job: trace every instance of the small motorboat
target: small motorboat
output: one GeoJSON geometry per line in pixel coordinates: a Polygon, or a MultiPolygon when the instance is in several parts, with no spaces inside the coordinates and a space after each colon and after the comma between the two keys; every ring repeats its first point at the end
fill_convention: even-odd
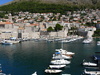
{"type": "Polygon", "coordinates": [[[51,64],[64,64],[62,65],[66,64],[70,64],[71,62],[67,60],[61,59],[57,60],[53,60],[52,59],[51,64]]]}
{"type": "Polygon", "coordinates": [[[45,72],[48,73],[61,73],[63,71],[61,70],[50,69],[46,69],[45,72]]]}
{"type": "Polygon", "coordinates": [[[87,66],[97,66],[97,64],[95,63],[89,62],[85,62],[85,60],[84,58],[82,65],[87,66]]]}
{"type": "Polygon", "coordinates": [[[1,41],[1,44],[4,45],[12,45],[13,43],[6,41],[8,40],[5,40],[1,41]]]}
{"type": "Polygon", "coordinates": [[[95,63],[87,62],[83,62],[83,65],[86,66],[97,66],[97,64],[95,63]]]}
{"type": "Polygon", "coordinates": [[[31,75],[37,75],[37,72],[35,72],[31,75]]]}
{"type": "Polygon", "coordinates": [[[86,71],[86,68],[84,71],[85,74],[94,75],[100,75],[100,71],[86,71]]]}
{"type": "Polygon", "coordinates": [[[83,41],[84,44],[88,44],[92,42],[94,40],[92,38],[88,38],[83,41]]]}
{"type": "Polygon", "coordinates": [[[50,68],[63,68],[67,65],[49,65],[50,68]]]}
{"type": "Polygon", "coordinates": [[[56,49],[56,51],[60,52],[62,54],[70,55],[74,55],[76,53],[65,51],[67,50],[61,49],[56,49]]]}
{"type": "Polygon", "coordinates": [[[100,45],[100,41],[97,41],[97,45],[100,45]]]}
{"type": "Polygon", "coordinates": [[[71,59],[72,57],[60,54],[59,55],[53,54],[52,60],[53,59],[71,59]]]}

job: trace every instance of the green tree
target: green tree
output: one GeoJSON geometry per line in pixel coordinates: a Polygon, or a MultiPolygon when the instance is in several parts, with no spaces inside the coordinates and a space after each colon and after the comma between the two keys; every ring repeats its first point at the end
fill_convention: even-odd
{"type": "Polygon", "coordinates": [[[63,26],[59,25],[61,24],[56,24],[55,28],[54,26],[55,31],[57,31],[62,30],[63,26]]]}
{"type": "Polygon", "coordinates": [[[97,3],[97,0],[92,0],[92,3],[95,4],[97,3]]]}
{"type": "Polygon", "coordinates": [[[100,37],[100,29],[97,29],[94,33],[94,35],[92,36],[96,37],[100,37]]]}
{"type": "Polygon", "coordinates": [[[48,33],[49,32],[54,31],[54,30],[51,26],[47,28],[48,33]]]}
{"type": "Polygon", "coordinates": [[[5,14],[4,13],[0,13],[0,18],[4,18],[5,16],[5,14]]]}
{"type": "Polygon", "coordinates": [[[76,27],[71,27],[71,30],[70,28],[68,34],[71,35],[76,35],[77,33],[78,28],[76,27]]]}
{"type": "Polygon", "coordinates": [[[4,16],[5,19],[8,19],[8,16],[4,16]]]}
{"type": "Polygon", "coordinates": [[[90,22],[92,23],[88,22],[84,25],[87,26],[91,26],[89,27],[94,26],[97,24],[92,22],[90,22]]]}

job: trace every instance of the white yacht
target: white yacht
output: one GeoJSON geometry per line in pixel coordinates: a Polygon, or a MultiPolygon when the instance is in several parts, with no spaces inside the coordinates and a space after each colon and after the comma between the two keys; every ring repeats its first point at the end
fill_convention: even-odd
{"type": "Polygon", "coordinates": [[[56,55],[54,53],[52,59],[71,59],[72,57],[64,55],[60,54],[62,55],[56,55]]]}
{"type": "Polygon", "coordinates": [[[87,62],[83,62],[83,65],[86,66],[97,66],[97,64],[95,63],[87,62]]]}
{"type": "Polygon", "coordinates": [[[19,43],[21,41],[15,40],[6,40],[7,42],[15,44],[15,43],[19,43]]]}
{"type": "Polygon", "coordinates": [[[62,70],[58,70],[52,69],[46,69],[45,72],[48,73],[58,73],[62,72],[62,70]]]}
{"type": "Polygon", "coordinates": [[[73,55],[76,53],[65,51],[67,50],[61,49],[56,49],[56,51],[60,52],[62,54],[73,55]]]}
{"type": "Polygon", "coordinates": [[[49,65],[50,68],[63,68],[67,65],[49,65]]]}
{"type": "Polygon", "coordinates": [[[58,65],[63,64],[63,65],[66,64],[70,64],[71,62],[67,60],[61,59],[59,60],[53,60],[52,59],[51,64],[60,64],[58,65]]]}

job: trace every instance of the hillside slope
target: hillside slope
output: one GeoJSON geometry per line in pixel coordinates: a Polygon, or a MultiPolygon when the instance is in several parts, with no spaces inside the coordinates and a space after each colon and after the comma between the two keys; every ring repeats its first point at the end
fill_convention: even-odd
{"type": "Polygon", "coordinates": [[[0,7],[0,11],[11,11],[15,12],[22,11],[26,11],[38,13],[44,13],[47,12],[45,13],[51,12],[56,13],[60,12],[58,13],[66,13],[66,11],[68,11],[81,10],[87,8],[98,9],[96,8],[100,9],[100,1],[98,0],[15,0],[11,2],[11,3],[0,7]]]}
{"type": "Polygon", "coordinates": [[[100,3],[100,0],[14,0],[14,2],[27,1],[38,1],[44,3],[52,3],[59,4],[57,3],[61,4],[64,3],[64,4],[68,3],[77,4],[82,4],[80,5],[85,4],[96,4],[100,3]]]}
{"type": "MultiPolygon", "coordinates": [[[[94,5],[92,6],[96,5],[94,6],[100,5],[100,0],[14,0],[10,2],[3,5],[7,5],[15,2],[19,2],[20,4],[20,2],[29,1],[27,2],[31,1],[43,3],[52,4],[64,4],[68,5],[66,4],[79,5],[94,5]]],[[[1,4],[1,6],[2,6],[2,5],[1,4]]]]}

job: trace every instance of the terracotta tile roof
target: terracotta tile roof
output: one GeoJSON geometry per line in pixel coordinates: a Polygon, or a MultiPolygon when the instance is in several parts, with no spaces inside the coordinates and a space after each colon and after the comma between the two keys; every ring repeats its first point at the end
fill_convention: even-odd
{"type": "Polygon", "coordinates": [[[10,22],[0,22],[0,24],[13,24],[10,22]]]}
{"type": "Polygon", "coordinates": [[[29,24],[33,26],[38,26],[40,24],[29,24]]]}
{"type": "Polygon", "coordinates": [[[13,24],[10,22],[5,22],[5,24],[13,24]]]}

